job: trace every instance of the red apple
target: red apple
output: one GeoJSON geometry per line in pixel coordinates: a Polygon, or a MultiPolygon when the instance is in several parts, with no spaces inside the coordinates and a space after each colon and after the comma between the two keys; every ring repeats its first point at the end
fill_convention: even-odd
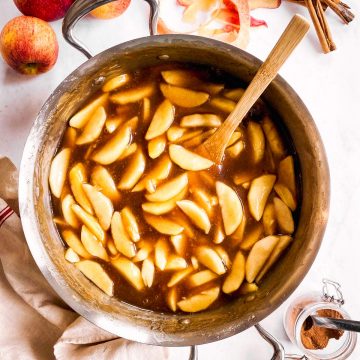
{"type": "Polygon", "coordinates": [[[97,18],[106,19],[111,19],[121,15],[128,7],[129,5],[131,0],[118,0],[101,6],[91,12],[91,15],[97,18]]]}
{"type": "Polygon", "coordinates": [[[48,23],[38,18],[26,16],[19,16],[9,21],[2,30],[0,36],[0,51],[4,59],[10,67],[21,73],[26,74],[33,75],[46,72],[52,68],[56,62],[58,55],[58,43],[55,33],[48,23]]]}
{"type": "Polygon", "coordinates": [[[14,0],[14,2],[17,7],[24,15],[37,17],[46,21],[52,21],[63,18],[67,11],[74,1],[75,0],[14,0]]]}

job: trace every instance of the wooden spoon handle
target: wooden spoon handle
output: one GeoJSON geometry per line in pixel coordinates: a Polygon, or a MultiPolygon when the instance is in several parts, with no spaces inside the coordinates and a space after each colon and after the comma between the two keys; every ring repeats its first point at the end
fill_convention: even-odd
{"type": "Polygon", "coordinates": [[[283,64],[308,31],[310,25],[304,18],[299,15],[295,15],[292,19],[276,44],[265,61],[261,66],[233,111],[217,131],[208,139],[203,144],[209,154],[221,153],[221,158],[216,162],[220,164],[226,145],[225,140],[230,138],[232,134],[241,122],[251,108],[271,82],[283,64]],[[224,147],[219,149],[220,144],[224,147]],[[216,143],[216,147],[211,145],[216,143]]]}

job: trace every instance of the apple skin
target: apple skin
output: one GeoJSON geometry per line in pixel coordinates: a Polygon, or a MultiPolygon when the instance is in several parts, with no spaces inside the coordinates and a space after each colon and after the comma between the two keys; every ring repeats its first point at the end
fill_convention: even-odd
{"type": "Polygon", "coordinates": [[[2,30],[0,36],[0,52],[8,65],[18,72],[29,75],[34,75],[47,72],[53,67],[57,60],[58,54],[58,43],[55,33],[48,23],[38,18],[26,16],[19,16],[9,21],[2,30]]]}
{"type": "Polygon", "coordinates": [[[101,19],[111,19],[119,16],[127,9],[130,4],[131,0],[118,0],[101,6],[93,10],[91,13],[92,16],[101,19]]]}
{"type": "Polygon", "coordinates": [[[41,19],[47,21],[52,21],[57,20],[63,18],[67,11],[74,1],[75,0],[14,0],[15,4],[21,13],[28,16],[33,16],[41,19]]]}

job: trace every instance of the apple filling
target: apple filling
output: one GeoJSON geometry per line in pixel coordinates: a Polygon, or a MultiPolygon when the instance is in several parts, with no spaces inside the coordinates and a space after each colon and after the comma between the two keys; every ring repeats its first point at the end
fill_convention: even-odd
{"type": "Polygon", "coordinates": [[[254,298],[264,276],[268,274],[291,242],[295,229],[299,195],[294,165],[295,151],[276,125],[275,116],[262,100],[258,101],[230,139],[221,166],[217,166],[210,160],[196,153],[195,148],[213,134],[232,110],[244,91],[235,80],[227,75],[211,69],[167,64],[130,73],[113,75],[106,80],[98,94],[78,110],[70,119],[58,151],[51,163],[49,181],[54,211],[54,220],[65,243],[64,257],[105,293],[137,306],[157,311],[196,312],[219,306],[237,297],[254,298]]]}

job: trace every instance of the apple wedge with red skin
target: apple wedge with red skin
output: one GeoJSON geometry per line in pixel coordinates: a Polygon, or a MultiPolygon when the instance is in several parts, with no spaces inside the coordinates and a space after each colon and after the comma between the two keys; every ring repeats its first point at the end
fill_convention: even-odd
{"type": "Polygon", "coordinates": [[[74,0],[14,0],[15,4],[21,13],[28,16],[32,16],[36,17],[45,21],[52,21],[60,19],[64,17],[67,11],[70,7],[73,4],[74,0]]]}
{"type": "Polygon", "coordinates": [[[58,55],[58,44],[55,32],[45,21],[34,17],[26,16],[19,16],[9,21],[2,30],[0,36],[0,51],[6,63],[15,70],[20,73],[30,75],[34,75],[47,72],[55,65],[58,55]]]}

